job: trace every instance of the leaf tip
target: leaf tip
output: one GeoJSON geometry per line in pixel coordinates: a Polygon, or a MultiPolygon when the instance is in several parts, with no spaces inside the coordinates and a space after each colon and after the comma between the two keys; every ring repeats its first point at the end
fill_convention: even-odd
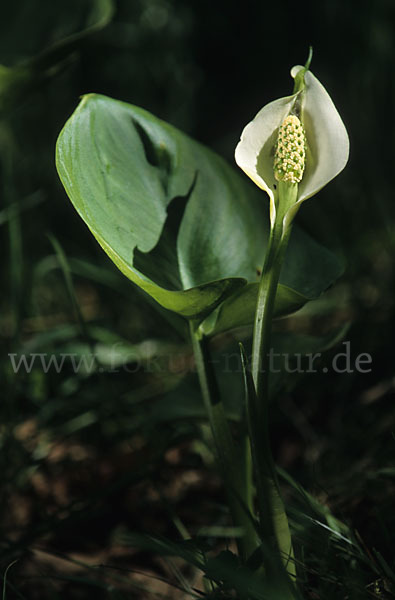
{"type": "Polygon", "coordinates": [[[80,100],[79,107],[77,108],[81,109],[85,107],[85,106],[90,100],[95,99],[98,97],[98,94],[94,93],[88,93],[80,96],[80,100]]]}

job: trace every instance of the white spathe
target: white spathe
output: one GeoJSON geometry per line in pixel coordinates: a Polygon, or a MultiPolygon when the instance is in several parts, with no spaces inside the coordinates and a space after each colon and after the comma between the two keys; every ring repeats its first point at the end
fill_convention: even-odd
{"type": "MultiPolygon", "coordinates": [[[[273,101],[261,109],[255,117],[244,129],[235,151],[235,160],[239,167],[262,189],[268,193],[270,200],[270,209],[272,223],[275,217],[275,204],[274,199],[276,187],[273,166],[275,146],[279,128],[283,121],[292,111],[297,101],[300,109],[300,117],[305,131],[307,144],[306,161],[304,175],[298,186],[297,202],[285,219],[290,220],[297,211],[301,202],[313,196],[338,174],[342,171],[347,162],[349,154],[349,141],[346,129],[327,91],[313,74],[308,69],[304,75],[304,89],[296,94],[273,101]]],[[[294,79],[303,66],[294,66],[291,70],[291,75],[294,79]]]]}

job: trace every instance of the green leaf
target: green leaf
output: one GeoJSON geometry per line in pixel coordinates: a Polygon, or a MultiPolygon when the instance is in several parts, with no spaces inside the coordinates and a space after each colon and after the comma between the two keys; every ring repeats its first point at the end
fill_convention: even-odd
{"type": "MultiPolygon", "coordinates": [[[[249,283],[239,291],[224,301],[213,315],[211,315],[202,322],[201,329],[205,335],[211,336],[237,327],[248,326],[253,324],[254,317],[257,301],[259,283],[249,283]]],[[[280,284],[277,291],[274,313],[275,317],[281,317],[297,310],[303,306],[309,299],[305,296],[285,286],[280,284]]]]}
{"type": "MultiPolygon", "coordinates": [[[[227,298],[244,289],[241,296],[236,296],[233,303],[226,304],[206,331],[211,333],[251,322],[254,307],[254,294],[266,248],[269,227],[267,210],[260,194],[221,158],[169,125],[140,108],[99,95],[89,94],[82,101],[60,134],[57,145],[57,168],[64,186],[75,208],[105,251],[124,274],[164,307],[189,318],[204,318],[227,298]]],[[[305,234],[298,233],[290,251],[283,284],[279,292],[277,314],[281,315],[297,309],[328,286],[341,272],[336,259],[305,234]],[[318,264],[324,255],[325,265],[318,264]]]]}
{"type": "Polygon", "coordinates": [[[246,283],[241,277],[218,278],[214,281],[207,281],[188,289],[182,289],[176,258],[170,259],[175,253],[175,243],[167,229],[161,234],[168,215],[167,208],[173,198],[200,197],[206,193],[221,194],[222,181],[210,163],[214,155],[176,130],[141,109],[97,95],[90,95],[85,97],[61,133],[57,145],[57,165],[60,177],[75,207],[105,251],[122,272],[165,307],[188,317],[195,317],[209,312],[226,296],[246,283]],[[158,285],[149,275],[158,276],[158,269],[162,285],[158,285]],[[134,262],[144,268],[144,273],[134,266],[134,262]],[[166,268],[157,267],[161,261],[166,263],[166,268]],[[148,259],[141,254],[153,251],[148,259]],[[201,183],[208,179],[209,189],[201,183]]]}
{"type": "MultiPolygon", "coordinates": [[[[274,317],[279,318],[296,311],[305,305],[308,301],[316,299],[334,281],[342,274],[343,267],[334,255],[301,230],[295,226],[293,230],[282,271],[275,301],[274,317]]],[[[201,328],[204,334],[211,336],[238,327],[252,325],[254,320],[259,282],[249,283],[222,303],[218,309],[201,324],[201,328]]]]}

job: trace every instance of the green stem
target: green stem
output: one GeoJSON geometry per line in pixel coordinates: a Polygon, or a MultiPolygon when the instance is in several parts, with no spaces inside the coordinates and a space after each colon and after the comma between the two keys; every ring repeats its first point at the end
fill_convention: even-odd
{"type": "Polygon", "coordinates": [[[257,395],[261,402],[262,417],[266,416],[264,412],[267,408],[265,401],[267,397],[268,379],[267,374],[269,370],[269,357],[271,334],[271,323],[273,315],[275,299],[284,255],[286,246],[282,241],[282,223],[277,221],[271,230],[267,252],[260,280],[254,326],[252,357],[252,374],[256,389],[257,395]]]}
{"type": "Polygon", "coordinates": [[[267,417],[269,400],[269,376],[271,364],[270,358],[272,321],[279,279],[291,231],[290,225],[284,233],[281,223],[276,222],[271,231],[268,249],[260,280],[254,326],[252,356],[252,374],[259,402],[258,411],[260,422],[268,432],[268,421],[267,417]]]}
{"type": "Polygon", "coordinates": [[[258,500],[260,511],[260,529],[267,542],[275,538],[275,545],[281,556],[287,572],[294,577],[295,573],[292,545],[288,521],[281,496],[270,443],[268,414],[269,410],[269,377],[272,322],[276,295],[282,266],[291,231],[290,225],[284,230],[283,224],[285,211],[292,203],[297,191],[297,186],[290,188],[279,186],[279,195],[277,199],[277,212],[275,221],[272,227],[259,287],[253,335],[252,364],[252,375],[256,392],[256,401],[255,412],[257,423],[250,427],[254,465],[256,477],[258,500]]]}
{"type": "Polygon", "coordinates": [[[191,322],[190,327],[191,337],[197,370],[202,394],[209,421],[217,458],[227,491],[229,505],[234,525],[242,529],[244,535],[237,540],[239,553],[243,560],[247,560],[257,547],[258,543],[254,522],[249,502],[251,497],[251,483],[248,483],[248,474],[252,475],[244,456],[249,456],[249,449],[238,453],[233,439],[220,395],[216,378],[209,352],[208,340],[200,335],[195,324],[191,322]]]}

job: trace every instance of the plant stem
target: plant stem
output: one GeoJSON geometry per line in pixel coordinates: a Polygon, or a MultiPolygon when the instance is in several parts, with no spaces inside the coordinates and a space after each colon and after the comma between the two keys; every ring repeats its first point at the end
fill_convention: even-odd
{"type": "Polygon", "coordinates": [[[268,393],[268,388],[270,365],[270,352],[272,321],[276,296],[280,274],[290,234],[290,228],[283,234],[282,223],[276,222],[271,231],[268,248],[260,280],[254,326],[252,357],[252,374],[259,402],[258,412],[267,429],[268,393]]]}
{"type": "Polygon", "coordinates": [[[244,535],[237,539],[239,553],[243,560],[247,560],[258,546],[258,541],[250,504],[251,495],[250,491],[252,485],[247,476],[251,476],[251,467],[248,468],[249,448],[238,452],[233,439],[220,395],[216,378],[209,352],[208,340],[200,335],[194,322],[190,323],[191,337],[197,370],[202,394],[209,421],[217,458],[227,491],[229,505],[234,525],[242,529],[244,535]]]}
{"type": "Polygon", "coordinates": [[[253,459],[256,477],[261,532],[266,540],[275,538],[277,547],[287,571],[291,576],[295,576],[292,545],[288,521],[281,496],[270,443],[268,411],[269,403],[269,374],[271,363],[271,334],[275,300],[282,266],[292,227],[283,228],[283,222],[284,212],[279,210],[280,206],[286,207],[291,199],[290,195],[282,199],[280,187],[280,195],[277,205],[277,213],[275,221],[272,227],[267,251],[260,281],[254,327],[252,357],[252,375],[256,393],[256,405],[254,411],[257,423],[250,426],[250,433],[252,440],[253,459]]]}

